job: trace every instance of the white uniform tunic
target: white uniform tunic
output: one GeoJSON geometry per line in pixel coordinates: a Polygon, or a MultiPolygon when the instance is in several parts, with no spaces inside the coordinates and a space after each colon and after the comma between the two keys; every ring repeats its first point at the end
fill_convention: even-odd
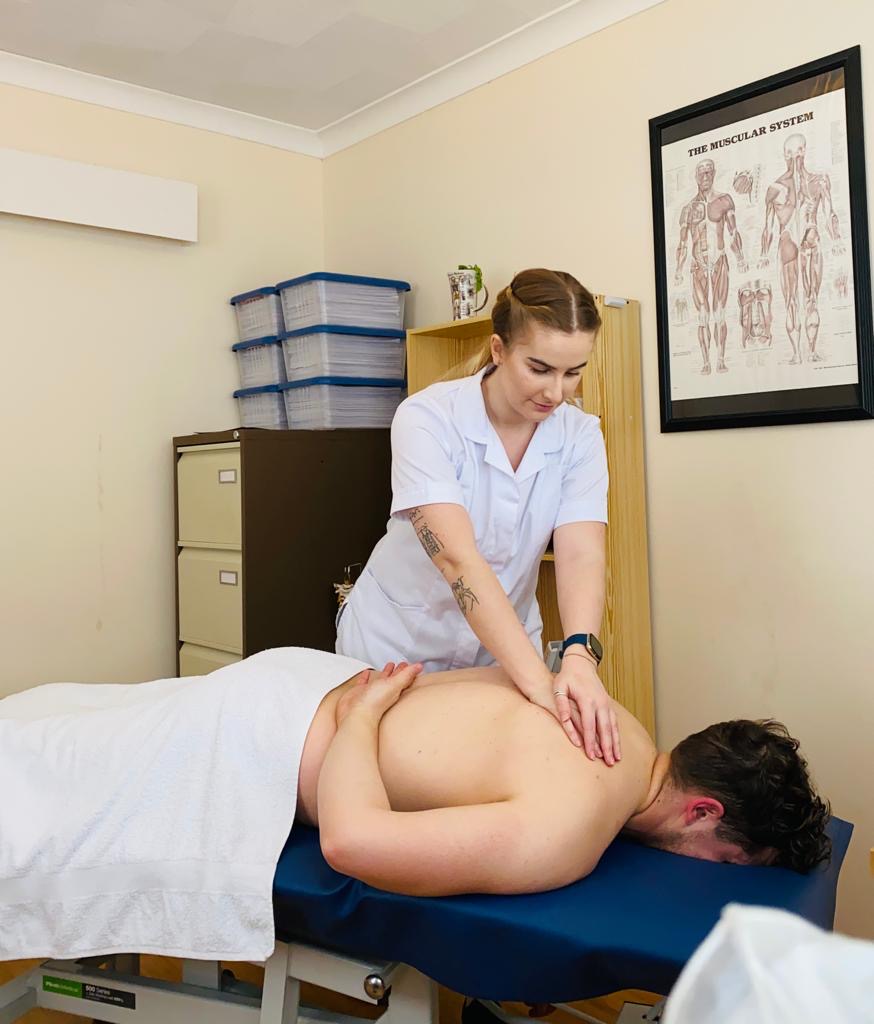
{"type": "Polygon", "coordinates": [[[392,518],[352,591],[339,621],[336,652],[377,665],[399,659],[422,661],[428,671],[489,664],[495,660],[482,645],[458,607],[450,587],[423,548],[403,510],[435,503],[461,504],[469,513],[478,549],[496,575],[538,652],[542,623],[535,593],[540,561],[555,528],[575,521],[607,522],[607,462],[599,420],[564,402],[537,427],[515,474],[502,443],[487,415],[481,385],[485,370],[473,376],[435,384],[403,401],[392,423],[392,518]]]}

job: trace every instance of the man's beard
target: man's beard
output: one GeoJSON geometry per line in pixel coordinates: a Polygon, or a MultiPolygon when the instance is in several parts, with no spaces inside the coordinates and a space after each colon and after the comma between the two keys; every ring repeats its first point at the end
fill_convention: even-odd
{"type": "Polygon", "coordinates": [[[689,837],[680,831],[665,829],[654,832],[640,832],[626,827],[622,832],[623,836],[646,846],[681,855],[685,855],[689,847],[689,837]]]}

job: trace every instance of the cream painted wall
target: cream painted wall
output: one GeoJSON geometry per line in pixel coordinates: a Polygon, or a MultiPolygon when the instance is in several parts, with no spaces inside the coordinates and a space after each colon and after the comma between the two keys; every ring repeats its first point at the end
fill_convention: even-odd
{"type": "Polygon", "coordinates": [[[231,345],[236,339],[234,314],[226,299],[233,294],[323,266],[322,165],[318,159],[17,88],[0,87],[0,134],[4,146],[192,182],[199,187],[200,240],[191,244],[13,216],[0,216],[0,308],[2,312],[4,393],[0,413],[4,442],[0,547],[2,587],[0,694],[52,680],[131,681],[174,674],[172,435],[227,428],[240,423],[231,393],[238,383],[231,345]]]}
{"type": "Polygon", "coordinates": [[[641,299],[651,567],[659,740],[665,746],[717,719],[776,715],[801,739],[819,782],[838,814],[856,822],[856,834],[841,880],[838,925],[851,932],[874,937],[874,883],[867,875],[868,848],[874,844],[874,629],[870,623],[874,606],[874,422],[862,422],[662,435],[659,430],[648,132],[648,118],[860,42],[864,50],[866,131],[874,139],[874,8],[861,0],[832,0],[827,10],[810,0],[737,0],[704,6],[692,0],[669,1],[329,158],[325,165],[326,265],[333,270],[402,276],[414,283],[409,325],[449,318],[445,272],[459,262],[479,262],[493,290],[524,266],[545,265],[571,270],[595,290],[641,299]]]}

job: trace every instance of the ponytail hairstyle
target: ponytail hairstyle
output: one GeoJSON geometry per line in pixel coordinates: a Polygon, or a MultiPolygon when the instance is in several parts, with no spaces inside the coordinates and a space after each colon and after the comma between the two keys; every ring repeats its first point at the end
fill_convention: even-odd
{"type": "MultiPolygon", "coordinates": [[[[507,348],[531,326],[537,324],[569,334],[576,331],[597,332],[601,325],[601,319],[592,294],[571,275],[565,272],[537,268],[520,271],[497,296],[491,314],[494,334],[498,335],[507,348]]],[[[452,368],[440,380],[447,381],[473,375],[492,363],[490,339],[479,353],[452,368]]]]}

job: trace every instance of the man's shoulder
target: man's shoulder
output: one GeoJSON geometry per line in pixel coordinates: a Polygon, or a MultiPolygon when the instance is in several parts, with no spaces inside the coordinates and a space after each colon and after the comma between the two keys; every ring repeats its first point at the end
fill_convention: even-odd
{"type": "Polygon", "coordinates": [[[519,819],[518,842],[520,855],[530,864],[548,864],[552,887],[573,883],[592,872],[607,848],[616,837],[640,802],[636,789],[620,779],[616,768],[608,768],[601,762],[590,762],[583,751],[573,746],[556,722],[557,741],[547,749],[533,742],[519,767],[527,768],[527,778],[518,782],[517,791],[513,797],[519,819]]]}
{"type": "Polygon", "coordinates": [[[616,827],[613,836],[617,833],[647,791],[656,754],[655,745],[643,726],[630,712],[617,705],[623,759],[613,766],[608,766],[601,760],[590,761],[583,751],[572,744],[552,715],[526,701],[517,714],[519,732],[526,736],[526,744],[516,743],[518,760],[514,767],[515,796],[523,802],[537,804],[541,820],[549,818],[548,825],[564,834],[589,829],[606,814],[612,821],[620,809],[627,809],[627,815],[616,827]]]}

